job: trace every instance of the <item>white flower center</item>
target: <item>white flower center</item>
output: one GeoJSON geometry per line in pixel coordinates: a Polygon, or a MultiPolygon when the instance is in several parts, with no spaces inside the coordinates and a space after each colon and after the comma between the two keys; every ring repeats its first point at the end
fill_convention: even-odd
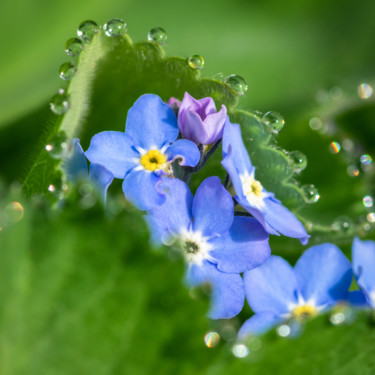
{"type": "Polygon", "coordinates": [[[256,208],[262,208],[264,205],[264,198],[266,197],[263,191],[263,188],[259,181],[255,180],[253,172],[250,176],[247,172],[245,175],[240,175],[240,179],[242,184],[243,193],[246,197],[246,198],[250,205],[256,208]]]}
{"type": "Polygon", "coordinates": [[[183,255],[187,262],[199,265],[206,259],[211,259],[209,252],[212,248],[211,244],[207,243],[207,238],[202,236],[201,232],[188,231],[184,231],[179,234],[178,241],[182,251],[183,255]]]}

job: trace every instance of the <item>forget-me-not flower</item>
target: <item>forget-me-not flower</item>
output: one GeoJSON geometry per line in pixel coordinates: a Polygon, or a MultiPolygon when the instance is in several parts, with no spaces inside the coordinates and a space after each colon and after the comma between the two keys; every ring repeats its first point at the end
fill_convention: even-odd
{"type": "Polygon", "coordinates": [[[90,162],[100,164],[110,171],[116,178],[124,179],[123,188],[126,198],[134,204],[139,209],[146,210],[163,202],[165,198],[159,191],[157,186],[160,182],[163,175],[168,175],[172,173],[171,163],[176,159],[180,159],[181,165],[194,167],[200,159],[200,152],[194,143],[185,139],[176,140],[179,133],[176,116],[171,107],[162,101],[158,95],[146,94],[140,97],[128,111],[125,133],[116,131],[105,131],[95,135],[92,139],[89,149],[85,153],[90,162]]]}
{"type": "Polygon", "coordinates": [[[71,143],[72,147],[71,151],[64,161],[63,166],[66,174],[67,180],[72,182],[76,181],[81,178],[89,178],[95,185],[97,187],[103,202],[105,202],[108,188],[113,180],[113,174],[101,165],[97,164],[90,164],[89,169],[87,165],[87,160],[84,152],[80,144],[79,139],[74,138],[71,143]]]}
{"type": "Polygon", "coordinates": [[[225,126],[223,137],[223,157],[222,164],[227,171],[231,179],[236,194],[235,198],[238,203],[260,222],[268,233],[277,235],[282,234],[286,236],[300,239],[301,243],[304,244],[308,243],[309,236],[301,222],[297,219],[295,215],[282,205],[280,201],[275,198],[274,194],[269,192],[264,189],[260,182],[255,179],[255,169],[252,165],[248,154],[242,140],[240,126],[237,124],[233,124],[228,121],[225,126]]]}
{"type": "Polygon", "coordinates": [[[356,294],[355,304],[360,305],[367,305],[374,309],[375,309],[375,242],[370,240],[362,241],[358,238],[354,238],[352,249],[352,256],[353,270],[356,277],[357,283],[362,292],[361,294],[357,293],[356,294]]]}
{"type": "Polygon", "coordinates": [[[209,316],[214,319],[225,318],[231,318],[240,312],[244,303],[244,291],[243,282],[240,273],[258,266],[264,262],[270,255],[270,249],[268,243],[268,235],[257,221],[248,217],[234,217],[234,204],[231,196],[221,183],[219,177],[210,177],[202,182],[194,197],[186,184],[178,179],[164,179],[159,188],[165,191],[166,197],[164,204],[149,211],[147,218],[154,240],[160,239],[166,244],[174,243],[182,253],[187,263],[186,281],[191,287],[208,282],[212,287],[212,301],[209,316]]]}
{"type": "Polygon", "coordinates": [[[309,248],[303,253],[293,269],[282,257],[272,256],[261,266],[252,270],[245,272],[244,277],[245,288],[247,301],[255,314],[243,324],[239,332],[240,337],[253,334],[261,334],[274,326],[287,319],[295,319],[300,320],[314,316],[320,312],[329,308],[341,301],[345,300],[352,281],[352,268],[350,262],[336,246],[330,243],[326,243],[309,248]]]}

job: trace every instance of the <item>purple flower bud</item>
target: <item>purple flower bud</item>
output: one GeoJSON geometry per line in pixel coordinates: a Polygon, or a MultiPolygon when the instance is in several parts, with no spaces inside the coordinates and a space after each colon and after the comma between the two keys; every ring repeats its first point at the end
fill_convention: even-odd
{"type": "Polygon", "coordinates": [[[172,97],[168,100],[167,104],[172,108],[176,115],[177,116],[178,114],[181,103],[182,102],[173,97],[172,97]]]}
{"type": "Polygon", "coordinates": [[[209,97],[196,100],[186,92],[180,106],[178,116],[178,127],[183,137],[198,144],[208,145],[216,142],[222,138],[224,126],[227,119],[227,111],[224,104],[219,112],[216,111],[214,100],[209,97]]]}

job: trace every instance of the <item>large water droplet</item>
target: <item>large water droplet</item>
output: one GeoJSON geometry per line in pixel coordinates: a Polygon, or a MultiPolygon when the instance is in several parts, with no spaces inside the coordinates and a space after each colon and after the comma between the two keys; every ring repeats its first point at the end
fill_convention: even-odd
{"type": "Polygon", "coordinates": [[[359,168],[358,170],[357,166],[353,165],[349,165],[347,169],[347,172],[350,177],[358,177],[360,173],[359,168]]]}
{"type": "Polygon", "coordinates": [[[72,64],[70,62],[66,62],[61,65],[59,69],[59,75],[61,79],[66,80],[70,80],[74,75],[76,71],[76,67],[72,64]]]}
{"type": "Polygon", "coordinates": [[[293,167],[296,173],[299,173],[306,168],[307,164],[307,157],[302,152],[298,151],[293,151],[288,154],[292,161],[293,165],[293,167]]]}
{"type": "Polygon", "coordinates": [[[161,45],[165,44],[165,43],[167,39],[167,35],[166,31],[162,28],[158,27],[151,29],[148,34],[148,40],[151,41],[155,42],[161,45]]]}
{"type": "Polygon", "coordinates": [[[87,42],[91,41],[93,37],[99,29],[99,27],[96,22],[95,22],[91,20],[86,20],[81,23],[78,27],[77,34],[81,39],[87,42]]]}
{"type": "Polygon", "coordinates": [[[51,110],[56,114],[61,115],[65,113],[66,113],[70,106],[69,99],[67,95],[65,94],[64,90],[60,89],[58,93],[51,98],[50,105],[51,110]]]}
{"type": "Polygon", "coordinates": [[[310,184],[308,185],[306,185],[302,186],[302,189],[304,197],[305,202],[309,203],[310,204],[317,202],[320,198],[320,196],[318,190],[314,185],[310,184]]]}
{"type": "Polygon", "coordinates": [[[373,93],[373,89],[371,85],[364,83],[362,83],[358,88],[358,94],[361,99],[367,99],[371,97],[373,93]]]}
{"type": "Polygon", "coordinates": [[[365,196],[363,199],[363,205],[367,208],[369,208],[373,206],[373,198],[370,196],[365,196]]]}
{"type": "Polygon", "coordinates": [[[337,218],[336,218],[333,223],[332,225],[332,229],[336,231],[341,232],[347,233],[348,232],[353,228],[353,224],[354,224],[351,218],[346,216],[341,216],[337,218]]]}
{"type": "Polygon", "coordinates": [[[226,77],[224,82],[228,85],[239,95],[244,95],[248,88],[247,84],[245,80],[245,79],[238,75],[237,75],[234,74],[227,77],[226,77]]]}
{"type": "Polygon", "coordinates": [[[112,37],[119,37],[125,34],[126,30],[127,32],[126,24],[123,20],[118,18],[115,18],[110,20],[105,24],[103,28],[107,36],[112,37]]]}
{"type": "Polygon", "coordinates": [[[188,58],[188,62],[189,66],[193,69],[199,70],[203,68],[204,66],[204,60],[202,56],[198,55],[194,55],[188,58]]]}
{"type": "Polygon", "coordinates": [[[66,133],[62,131],[55,135],[51,140],[45,147],[46,150],[50,156],[56,159],[59,159],[65,156],[66,153],[68,148],[66,133]]]}
{"type": "Polygon", "coordinates": [[[236,356],[238,358],[244,358],[248,356],[249,354],[249,350],[247,346],[243,344],[238,344],[233,346],[232,351],[235,357],[236,356]]]}
{"type": "Polygon", "coordinates": [[[365,154],[360,157],[360,162],[364,165],[368,165],[372,163],[372,157],[369,155],[367,154],[365,154]]]}
{"type": "Polygon", "coordinates": [[[267,126],[269,126],[274,133],[278,133],[283,127],[285,123],[284,117],[279,113],[274,111],[270,111],[266,113],[265,113],[263,117],[263,119],[267,126]]]}
{"type": "Polygon", "coordinates": [[[208,348],[212,348],[217,346],[220,340],[220,336],[217,332],[213,331],[212,332],[208,332],[204,337],[204,340],[205,344],[208,348]]]}
{"type": "Polygon", "coordinates": [[[331,142],[329,146],[329,151],[333,154],[337,154],[341,151],[341,147],[339,143],[337,142],[331,142]]]}
{"type": "Polygon", "coordinates": [[[77,38],[72,38],[68,40],[65,45],[65,52],[70,56],[76,56],[80,54],[83,48],[81,40],[77,38]]]}

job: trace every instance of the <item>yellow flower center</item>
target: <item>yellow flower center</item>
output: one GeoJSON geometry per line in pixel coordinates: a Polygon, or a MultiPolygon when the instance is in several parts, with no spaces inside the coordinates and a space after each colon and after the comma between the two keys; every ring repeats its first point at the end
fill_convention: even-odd
{"type": "Polygon", "coordinates": [[[261,197],[262,193],[262,186],[260,182],[259,181],[253,180],[250,186],[251,191],[255,196],[260,197],[261,197]]]}
{"type": "Polygon", "coordinates": [[[164,168],[163,167],[166,162],[166,157],[158,150],[149,150],[148,152],[141,157],[140,162],[143,167],[147,170],[153,171],[164,168]]]}
{"type": "Polygon", "coordinates": [[[314,306],[308,305],[300,305],[302,306],[297,306],[297,307],[293,309],[292,313],[294,317],[298,320],[303,320],[314,317],[317,313],[317,312],[314,306]]]}

